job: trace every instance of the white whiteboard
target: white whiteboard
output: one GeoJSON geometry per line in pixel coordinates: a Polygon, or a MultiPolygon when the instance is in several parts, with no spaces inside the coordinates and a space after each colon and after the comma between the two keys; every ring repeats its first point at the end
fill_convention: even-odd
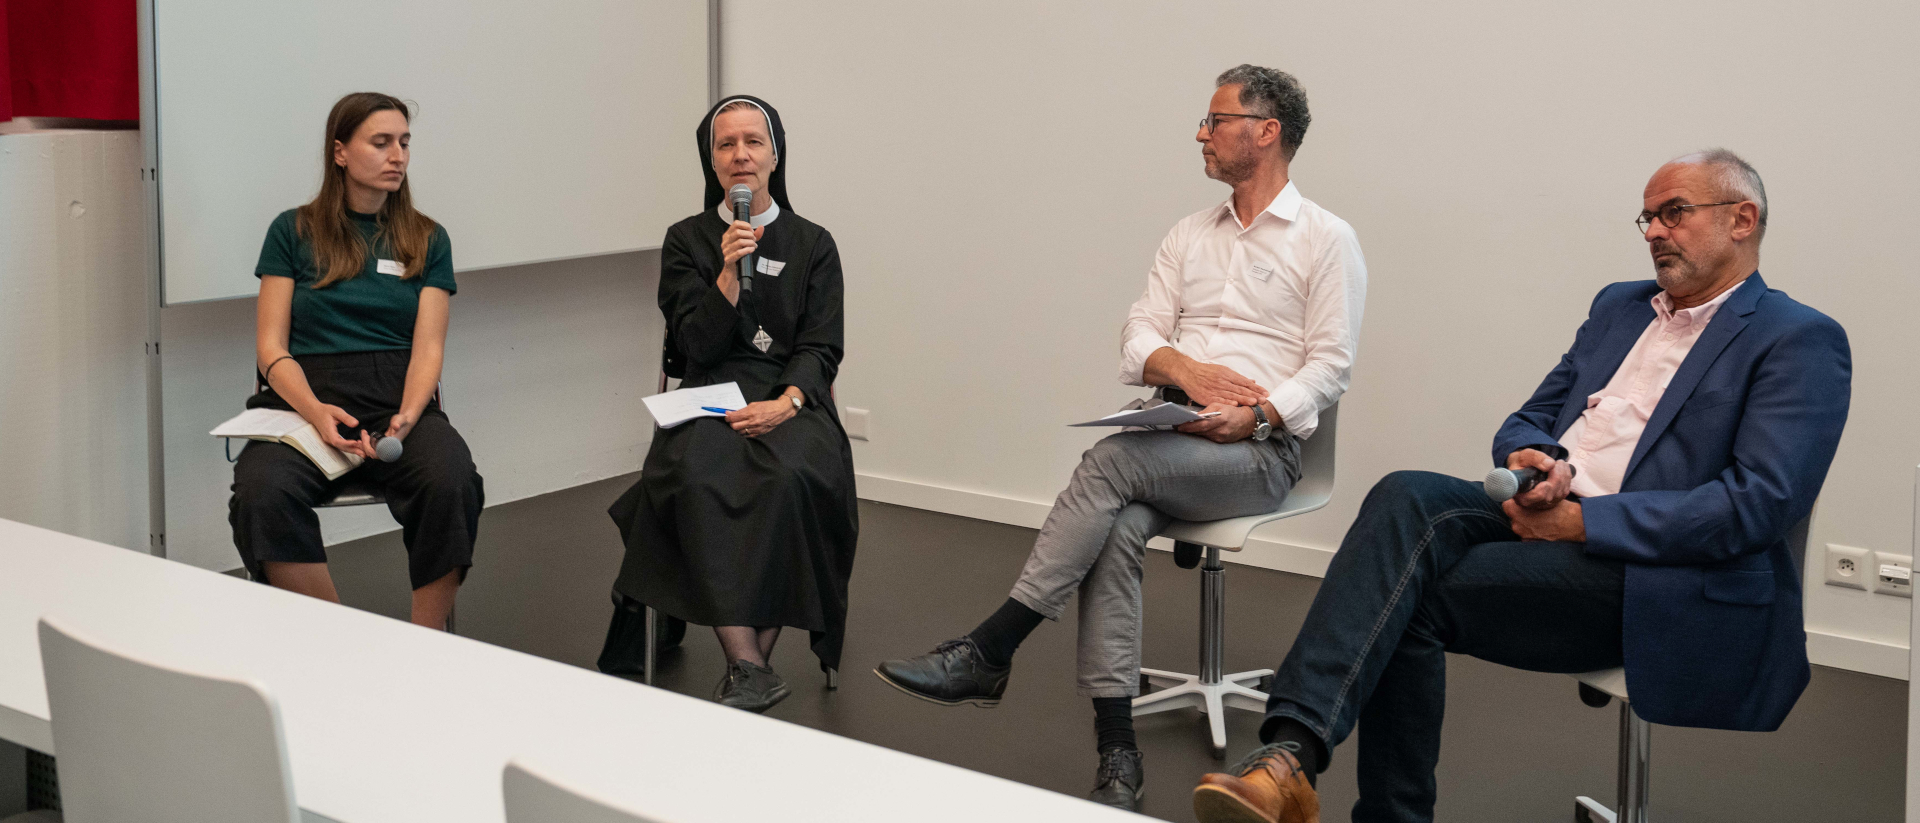
{"type": "Polygon", "coordinates": [[[696,0],[555,0],[539,3],[439,0],[280,2],[249,0],[152,0],[157,141],[165,301],[170,304],[251,296],[259,289],[253,271],[267,226],[277,213],[310,200],[319,186],[326,113],[341,95],[355,91],[383,91],[414,104],[411,185],[417,207],[447,227],[453,241],[455,266],[467,270],[657,247],[668,224],[699,209],[702,188],[691,135],[708,104],[707,6],[696,0]]]}

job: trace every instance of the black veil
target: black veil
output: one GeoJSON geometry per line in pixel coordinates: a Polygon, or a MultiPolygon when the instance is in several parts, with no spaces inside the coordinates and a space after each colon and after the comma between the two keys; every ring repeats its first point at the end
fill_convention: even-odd
{"type": "Polygon", "coordinates": [[[722,187],[712,162],[712,124],[719,111],[726,106],[737,101],[746,101],[758,107],[767,118],[775,156],[775,166],[769,177],[768,193],[783,212],[793,210],[787,198],[785,175],[788,148],[780,115],[770,104],[750,95],[732,95],[723,99],[709,110],[698,127],[696,132],[702,169],[705,180],[705,196],[704,209],[711,210],[725,200],[726,190],[722,187]]]}

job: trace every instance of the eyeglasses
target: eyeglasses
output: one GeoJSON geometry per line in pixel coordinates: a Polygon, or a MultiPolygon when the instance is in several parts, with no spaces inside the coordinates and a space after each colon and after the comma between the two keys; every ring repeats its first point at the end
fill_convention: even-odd
{"type": "Polygon", "coordinates": [[[1743,201],[1729,201],[1720,203],[1698,204],[1670,203],[1661,207],[1658,212],[1642,211],[1635,222],[1643,235],[1649,230],[1653,220],[1657,217],[1662,224],[1668,228],[1676,228],[1684,218],[1686,210],[1729,205],[1737,205],[1743,201]]]}
{"type": "Polygon", "coordinates": [[[1199,122],[1199,128],[1210,134],[1217,126],[1222,118],[1243,118],[1264,120],[1271,119],[1259,115],[1247,114],[1217,113],[1209,113],[1207,117],[1199,122]]]}

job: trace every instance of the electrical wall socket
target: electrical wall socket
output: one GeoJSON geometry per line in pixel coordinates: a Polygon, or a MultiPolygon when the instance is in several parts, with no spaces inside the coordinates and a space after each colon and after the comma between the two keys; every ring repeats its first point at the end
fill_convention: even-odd
{"type": "Polygon", "coordinates": [[[851,407],[846,407],[843,422],[848,437],[853,440],[869,441],[869,422],[870,412],[866,409],[851,407]]]}
{"type": "Polygon", "coordinates": [[[1847,587],[1868,591],[1873,591],[1872,581],[1875,576],[1871,557],[1873,553],[1863,549],[1833,544],[1826,544],[1825,580],[1828,585],[1847,587]]]}
{"type": "Polygon", "coordinates": [[[1913,589],[1912,570],[1912,558],[1907,555],[1900,555],[1883,552],[1874,552],[1875,579],[1873,592],[1880,594],[1911,598],[1913,589]]]}

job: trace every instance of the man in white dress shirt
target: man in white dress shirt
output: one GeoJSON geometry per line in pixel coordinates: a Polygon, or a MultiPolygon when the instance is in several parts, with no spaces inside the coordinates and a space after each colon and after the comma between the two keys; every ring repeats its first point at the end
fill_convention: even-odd
{"type": "Polygon", "coordinates": [[[1059,619],[1074,591],[1080,591],[1079,691],[1094,700],[1101,763],[1092,800],[1137,810],[1144,775],[1132,728],[1131,703],[1139,684],[1142,564],[1146,542],[1173,519],[1204,521],[1269,512],[1279,507],[1299,476],[1300,441],[1314,435],[1320,412],[1335,403],[1348,385],[1365,292],[1365,267],[1357,237],[1347,223],[1301,195],[1288,172],[1309,123],[1306,95],[1291,74],[1244,64],[1222,74],[1197,136],[1207,175],[1233,187],[1230,199],[1179,221],[1160,246],[1143,295],[1133,306],[1123,332],[1120,379],[1128,385],[1156,387],[1155,397],[1219,414],[1169,431],[1128,431],[1106,437],[1087,452],[1049,514],[1010,598],[976,630],[919,657],[884,662],[875,673],[907,694],[945,705],[996,705],[1005,691],[1014,649],[1044,619],[1059,619]]]}

